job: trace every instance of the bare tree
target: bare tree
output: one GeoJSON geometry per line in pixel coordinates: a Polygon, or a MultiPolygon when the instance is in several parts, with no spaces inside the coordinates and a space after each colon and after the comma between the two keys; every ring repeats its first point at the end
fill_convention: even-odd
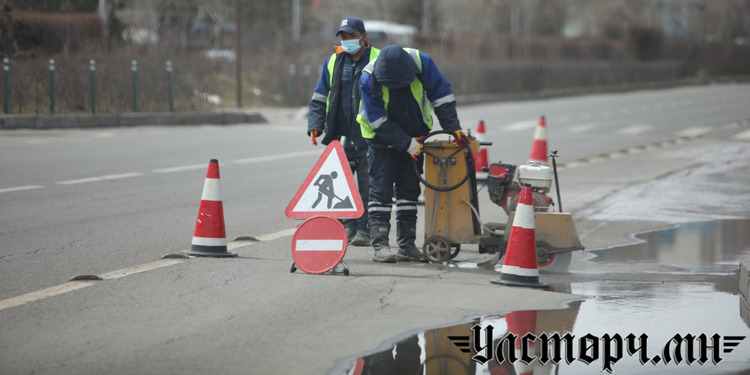
{"type": "Polygon", "coordinates": [[[232,0],[204,0],[199,2],[197,10],[197,18],[203,22],[205,27],[210,28],[210,39],[213,48],[222,48],[222,32],[227,28],[228,24],[233,22],[232,11],[232,0]]]}

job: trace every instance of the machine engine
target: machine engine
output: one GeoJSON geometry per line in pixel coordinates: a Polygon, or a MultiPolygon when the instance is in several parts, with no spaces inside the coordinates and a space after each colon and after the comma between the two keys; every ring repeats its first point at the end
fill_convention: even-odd
{"type": "Polygon", "coordinates": [[[549,212],[552,205],[554,204],[551,198],[546,195],[550,190],[552,179],[552,173],[549,167],[536,162],[531,162],[518,168],[515,165],[506,163],[494,163],[490,165],[487,181],[488,190],[491,201],[505,210],[506,214],[514,212],[519,199],[522,184],[529,184],[532,188],[532,198],[535,212],[549,212]]]}

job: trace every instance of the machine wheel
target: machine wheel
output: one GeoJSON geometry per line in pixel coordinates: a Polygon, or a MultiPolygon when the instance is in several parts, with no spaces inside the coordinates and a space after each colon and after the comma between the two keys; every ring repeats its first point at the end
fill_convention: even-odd
{"type": "Polygon", "coordinates": [[[572,258],[572,252],[550,253],[548,245],[544,244],[538,244],[537,249],[537,261],[539,269],[551,272],[567,272],[572,258]]]}
{"type": "Polygon", "coordinates": [[[448,260],[453,259],[457,256],[460,251],[461,244],[453,244],[452,247],[454,249],[451,253],[448,260]]]}
{"type": "Polygon", "coordinates": [[[452,246],[451,242],[448,238],[440,236],[430,236],[425,242],[423,249],[424,254],[431,263],[439,263],[451,259],[457,255],[458,251],[457,249],[455,253],[452,252],[452,246]]]}

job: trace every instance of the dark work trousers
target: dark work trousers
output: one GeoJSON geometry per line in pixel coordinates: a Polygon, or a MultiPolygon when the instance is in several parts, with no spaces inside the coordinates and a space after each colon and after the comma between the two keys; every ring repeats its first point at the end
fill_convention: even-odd
{"type": "MultiPolygon", "coordinates": [[[[345,150],[345,154],[350,164],[352,172],[356,178],[359,194],[364,205],[367,205],[369,200],[369,177],[368,172],[367,145],[356,147],[348,145],[345,150]]],[[[363,215],[355,220],[357,224],[357,231],[368,233],[368,210],[365,208],[363,215]]]]}
{"type": "MultiPolygon", "coordinates": [[[[368,154],[370,185],[370,193],[368,207],[370,224],[380,223],[384,224],[390,222],[395,186],[396,210],[396,220],[406,222],[417,222],[417,202],[421,191],[420,182],[413,166],[414,161],[409,153],[378,145],[371,145],[368,154]]],[[[418,163],[420,172],[423,157],[420,155],[418,163]]]]}

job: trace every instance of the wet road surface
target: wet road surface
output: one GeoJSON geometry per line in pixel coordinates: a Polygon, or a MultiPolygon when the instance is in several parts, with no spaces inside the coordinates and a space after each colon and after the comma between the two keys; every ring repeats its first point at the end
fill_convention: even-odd
{"type": "MultiPolygon", "coordinates": [[[[342,361],[333,373],[348,374],[531,374],[593,374],[609,370],[618,374],[744,374],[750,372],[750,360],[747,355],[750,325],[741,319],[741,311],[748,308],[743,297],[725,289],[727,285],[705,281],[677,281],[587,280],[551,284],[552,290],[586,296],[583,300],[573,301],[565,309],[511,312],[498,316],[489,316],[452,326],[423,331],[384,345],[373,353],[342,361]],[[519,350],[508,351],[508,345],[515,342],[513,338],[503,341],[509,333],[520,337],[533,333],[537,337],[528,354],[537,360],[523,364],[519,350]],[[541,334],[571,335],[571,341],[558,345],[550,344],[544,358],[541,334]],[[628,335],[634,335],[633,342],[640,351],[628,352],[628,335]],[[694,351],[688,351],[687,342],[695,343],[694,351]],[[707,335],[704,347],[697,337],[707,335]],[[687,338],[691,333],[696,339],[687,338]]],[[[642,243],[592,252],[586,262],[613,265],[659,264],[660,269],[649,270],[653,274],[720,276],[734,275],[740,258],[750,255],[750,220],[723,220],[681,224],[666,229],[638,234],[642,243]]]]}

